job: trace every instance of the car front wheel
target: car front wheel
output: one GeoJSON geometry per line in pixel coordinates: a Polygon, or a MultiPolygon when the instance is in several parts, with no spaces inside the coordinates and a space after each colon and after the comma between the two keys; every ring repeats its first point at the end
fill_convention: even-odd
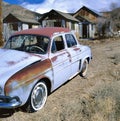
{"type": "Polygon", "coordinates": [[[81,72],[80,73],[81,76],[84,77],[86,76],[88,68],[88,60],[86,58],[83,63],[81,72]]]}
{"type": "Polygon", "coordinates": [[[41,109],[42,109],[45,104],[47,99],[47,95],[48,93],[46,84],[43,82],[38,82],[34,87],[32,91],[28,101],[27,105],[26,109],[27,107],[27,112],[35,112],[41,109]]]}

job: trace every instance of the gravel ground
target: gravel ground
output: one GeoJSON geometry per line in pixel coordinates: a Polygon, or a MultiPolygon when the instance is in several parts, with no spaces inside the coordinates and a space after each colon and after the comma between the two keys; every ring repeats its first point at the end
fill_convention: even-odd
{"type": "Polygon", "coordinates": [[[108,39],[99,41],[97,40],[88,42],[88,41],[82,42],[84,41],[80,41],[80,43],[89,45],[91,47],[93,55],[93,59],[90,64],[89,66],[87,78],[83,78],[78,75],[67,83],[62,86],[50,95],[44,108],[39,111],[35,113],[28,113],[24,112],[20,109],[12,110],[4,110],[0,109],[0,121],[33,121],[120,121],[120,93],[119,95],[120,88],[119,90],[120,84],[120,39],[116,38],[118,39],[108,39]]]}

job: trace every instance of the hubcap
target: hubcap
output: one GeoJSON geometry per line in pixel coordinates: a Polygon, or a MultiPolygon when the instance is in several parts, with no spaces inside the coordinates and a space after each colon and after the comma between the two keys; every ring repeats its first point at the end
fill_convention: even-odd
{"type": "Polygon", "coordinates": [[[88,61],[86,59],[83,64],[82,71],[82,75],[85,76],[86,76],[88,65],[88,61]]]}
{"type": "Polygon", "coordinates": [[[47,89],[45,84],[43,83],[38,83],[35,87],[32,93],[31,99],[31,103],[34,110],[38,110],[42,108],[44,105],[46,101],[47,95],[47,89]]]}

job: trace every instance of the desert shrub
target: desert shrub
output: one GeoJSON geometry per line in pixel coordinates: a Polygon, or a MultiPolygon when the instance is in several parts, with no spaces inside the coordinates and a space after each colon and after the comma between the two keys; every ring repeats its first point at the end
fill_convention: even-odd
{"type": "Polygon", "coordinates": [[[81,99],[81,111],[82,117],[81,121],[84,119],[84,120],[89,121],[120,121],[120,92],[119,94],[120,90],[120,82],[118,81],[114,81],[116,82],[108,83],[103,83],[95,88],[89,93],[87,97],[86,96],[81,99]]]}

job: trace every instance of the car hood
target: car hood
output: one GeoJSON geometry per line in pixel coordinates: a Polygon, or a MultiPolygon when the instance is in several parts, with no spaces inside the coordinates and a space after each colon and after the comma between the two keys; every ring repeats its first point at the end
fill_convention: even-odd
{"type": "Polygon", "coordinates": [[[20,51],[13,50],[7,49],[0,49],[0,85],[2,80],[2,84],[6,82],[4,81],[6,81],[14,74],[25,67],[37,61],[39,61],[43,58],[42,57],[37,55],[24,52],[20,51]]]}

